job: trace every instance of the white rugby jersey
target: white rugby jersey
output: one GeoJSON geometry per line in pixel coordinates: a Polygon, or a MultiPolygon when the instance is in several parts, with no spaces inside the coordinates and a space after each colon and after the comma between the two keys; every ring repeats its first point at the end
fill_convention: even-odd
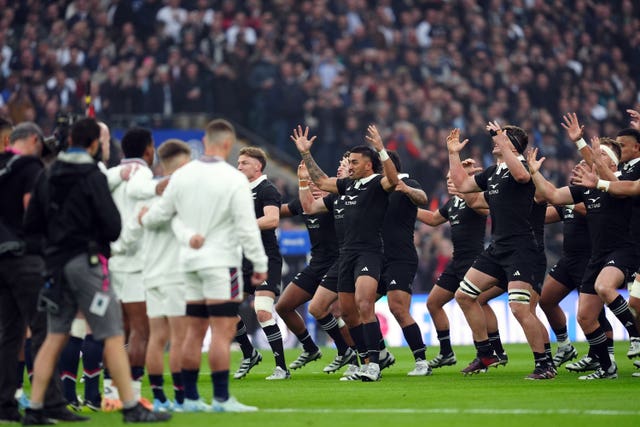
{"type": "MultiPolygon", "coordinates": [[[[155,187],[156,183],[153,179],[153,175],[151,171],[144,160],[135,158],[133,159],[124,159],[119,166],[109,169],[108,174],[108,181],[115,182],[115,179],[109,179],[109,175],[120,175],[120,170],[129,164],[132,168],[131,173],[128,181],[123,181],[112,190],[112,196],[121,216],[122,224],[128,224],[138,213],[134,212],[137,201],[149,199],[155,195],[155,187]]],[[[135,242],[131,245],[126,246],[121,243],[119,237],[118,241],[112,243],[112,256],[109,261],[109,266],[110,270],[120,272],[134,272],[141,271],[143,266],[142,257],[139,251],[140,247],[139,242],[135,242]],[[125,252],[122,252],[122,248],[126,248],[125,252]]]]}
{"type": "Polygon", "coordinates": [[[184,165],[173,174],[163,196],[151,208],[143,218],[144,227],[153,226],[165,222],[175,214],[190,231],[205,236],[204,246],[197,250],[183,245],[180,255],[181,264],[186,272],[194,271],[214,267],[241,267],[242,253],[253,263],[255,272],[267,272],[267,261],[255,215],[249,182],[244,175],[220,158],[207,156],[184,165]]]}

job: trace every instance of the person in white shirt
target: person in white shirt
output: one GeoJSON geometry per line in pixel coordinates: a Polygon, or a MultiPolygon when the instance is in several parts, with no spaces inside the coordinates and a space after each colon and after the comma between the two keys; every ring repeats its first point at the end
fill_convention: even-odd
{"type": "MultiPolygon", "coordinates": [[[[184,390],[182,378],[182,351],[186,329],[186,306],[184,273],[180,267],[174,265],[179,256],[180,245],[188,246],[190,237],[194,234],[185,228],[179,218],[175,217],[171,221],[152,228],[142,229],[134,216],[129,223],[124,225],[120,238],[124,245],[128,246],[142,240],[140,251],[143,255],[143,281],[146,298],[146,306],[150,331],[146,359],[149,380],[154,397],[153,404],[154,411],[168,411],[181,409],[184,402],[184,390]],[[175,394],[175,403],[168,400],[163,390],[164,350],[170,341],[169,363],[175,394]]],[[[191,149],[185,142],[175,139],[169,139],[161,144],[157,151],[162,169],[162,175],[168,177],[191,160],[191,149]]],[[[160,197],[155,197],[138,203],[135,212],[139,212],[144,206],[151,206],[159,201],[160,197]]]]}
{"type": "MultiPolygon", "coordinates": [[[[139,242],[126,246],[120,237],[111,247],[112,255],[109,261],[112,283],[123,308],[126,328],[129,332],[128,339],[128,351],[136,396],[140,399],[141,380],[144,375],[145,354],[149,335],[149,323],[146,312],[145,293],[142,278],[143,262],[139,242]]],[[[138,202],[155,196],[159,192],[150,167],[153,163],[155,152],[153,138],[149,130],[141,128],[131,128],[124,136],[121,143],[125,157],[119,166],[109,169],[107,173],[109,183],[113,182],[109,175],[121,176],[122,169],[130,169],[128,180],[122,182],[111,190],[113,199],[120,213],[123,224],[128,224],[135,215],[135,207],[138,202]]],[[[118,400],[117,395],[104,395],[105,399],[118,400]]],[[[103,390],[108,391],[108,381],[103,390]]]]}
{"type": "Polygon", "coordinates": [[[163,223],[175,215],[195,234],[189,237],[189,245],[180,251],[180,264],[186,275],[186,290],[188,323],[183,353],[183,377],[185,389],[184,411],[248,412],[257,410],[256,407],[243,405],[230,395],[228,388],[230,360],[230,345],[236,333],[238,309],[243,296],[243,281],[240,272],[243,253],[253,264],[252,284],[257,285],[267,280],[267,257],[264,250],[254,212],[251,191],[246,177],[225,162],[236,140],[234,127],[226,120],[214,120],[207,125],[204,141],[205,155],[184,166],[173,174],[162,198],[147,211],[141,210],[138,221],[147,228],[163,223]],[[212,329],[211,342],[208,355],[213,387],[213,401],[211,407],[201,401],[197,389],[200,360],[200,350],[206,329],[201,328],[204,319],[212,329]]]}

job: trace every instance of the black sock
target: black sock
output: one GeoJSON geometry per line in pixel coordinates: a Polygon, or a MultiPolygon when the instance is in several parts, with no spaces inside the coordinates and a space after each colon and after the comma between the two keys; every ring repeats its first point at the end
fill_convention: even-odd
{"type": "Polygon", "coordinates": [[[608,319],[606,315],[605,309],[603,306],[598,317],[598,321],[600,325],[600,326],[605,333],[613,330],[612,326],[608,319]]]}
{"type": "Polygon", "coordinates": [[[184,383],[184,395],[186,399],[195,400],[199,400],[199,394],[197,388],[197,384],[199,373],[199,369],[192,370],[182,369],[182,376],[184,383]]]}
{"type": "Polygon", "coordinates": [[[349,328],[350,334],[353,339],[355,343],[360,363],[360,364],[364,364],[366,359],[368,355],[364,336],[363,325],[361,324],[353,328],[349,328]]]}
{"type": "Polygon", "coordinates": [[[163,375],[155,375],[149,374],[148,376],[154,399],[156,399],[163,403],[166,402],[167,399],[163,389],[163,385],[164,381],[163,375]]]}
{"type": "Polygon", "coordinates": [[[534,360],[536,366],[546,366],[549,362],[548,363],[548,358],[546,353],[541,353],[533,352],[534,360]]]}
{"type": "Polygon", "coordinates": [[[332,314],[328,314],[328,315],[321,319],[316,320],[320,326],[333,340],[336,346],[339,355],[343,355],[346,351],[348,347],[342,335],[336,318],[332,314]]]}
{"type": "Polygon", "coordinates": [[[490,341],[489,340],[486,340],[482,341],[474,341],[474,346],[476,347],[477,351],[477,356],[480,357],[489,357],[493,355],[494,351],[490,341]]]}
{"type": "Polygon", "coordinates": [[[437,337],[439,341],[440,345],[440,354],[444,356],[448,356],[453,353],[450,338],[450,333],[449,329],[445,330],[437,330],[437,337]]]}
{"type": "Polygon", "coordinates": [[[551,349],[551,345],[550,342],[545,342],[544,345],[545,353],[547,357],[547,361],[551,364],[553,364],[553,357],[551,349]]]}
{"type": "Polygon", "coordinates": [[[505,353],[505,351],[502,344],[500,336],[499,331],[494,331],[496,332],[488,332],[488,334],[489,340],[493,349],[497,355],[501,355],[501,354],[505,353]]]}
{"type": "Polygon", "coordinates": [[[132,380],[135,381],[141,381],[144,376],[144,366],[132,366],[131,368],[131,372],[132,380]]]}
{"type": "Polygon", "coordinates": [[[410,325],[403,328],[402,329],[405,339],[409,346],[412,351],[414,358],[417,361],[426,360],[426,349],[419,326],[415,323],[410,325]]]}
{"type": "Polygon", "coordinates": [[[182,372],[174,372],[171,374],[172,376],[173,385],[175,401],[179,404],[184,403],[185,394],[185,390],[182,372]]]}
{"type": "Polygon", "coordinates": [[[277,366],[281,367],[284,371],[288,370],[285,362],[284,347],[281,332],[277,324],[266,326],[263,329],[274,355],[276,367],[277,366]]]}
{"type": "Polygon", "coordinates": [[[211,378],[213,386],[213,396],[215,400],[219,402],[223,402],[229,399],[229,370],[223,371],[217,371],[211,373],[211,378]]]}
{"type": "Polygon", "coordinates": [[[609,354],[613,356],[614,354],[614,342],[613,338],[609,338],[607,337],[606,341],[608,352],[609,354]]]}
{"type": "Polygon", "coordinates": [[[24,380],[24,376],[25,362],[23,361],[18,361],[17,370],[18,386],[17,388],[19,389],[23,387],[24,380]]]}
{"type": "Polygon", "coordinates": [[[635,319],[633,315],[630,310],[629,306],[626,300],[619,294],[616,299],[608,305],[609,308],[612,312],[620,321],[627,330],[630,337],[639,337],[640,335],[636,326],[635,319]]]}
{"type": "Polygon", "coordinates": [[[24,346],[24,356],[25,356],[24,360],[27,371],[28,378],[30,383],[32,382],[33,372],[33,364],[34,360],[32,356],[32,342],[31,338],[26,338],[24,346]]]}
{"type": "Polygon", "coordinates": [[[568,334],[566,325],[564,326],[560,328],[553,328],[553,331],[556,336],[556,339],[559,344],[568,340],[568,334]]]}
{"type": "Polygon", "coordinates": [[[370,363],[379,363],[380,346],[381,334],[378,322],[370,322],[362,325],[364,339],[370,363]]]}
{"type": "Polygon", "coordinates": [[[296,335],[300,343],[302,343],[304,351],[311,354],[316,353],[319,349],[309,334],[306,327],[302,333],[296,335]]]}
{"type": "MultiPolygon", "coordinates": [[[[380,352],[381,352],[386,349],[386,344],[382,335],[381,332],[379,334],[379,343],[378,348],[380,352]]],[[[381,331],[381,326],[379,320],[376,315],[376,322],[378,330],[379,331],[381,331]]]]}
{"type": "Polygon", "coordinates": [[[605,371],[608,370],[611,365],[611,360],[609,355],[606,341],[607,339],[600,326],[596,330],[588,334],[585,334],[590,346],[590,353],[593,348],[593,352],[597,357],[599,359],[600,365],[605,371]]]}
{"type": "Polygon", "coordinates": [[[63,387],[63,395],[68,402],[77,402],[76,385],[78,367],[79,363],[81,346],[83,340],[77,337],[70,337],[61,354],[59,364],[63,387]]]}
{"type": "Polygon", "coordinates": [[[104,347],[103,341],[96,341],[91,333],[85,337],[82,347],[83,372],[85,389],[84,394],[85,400],[94,403],[99,403],[101,399],[99,387],[100,378],[100,374],[102,370],[102,363],[104,347]]]}
{"type": "Polygon", "coordinates": [[[250,358],[253,354],[254,348],[250,341],[248,336],[246,327],[243,321],[239,320],[237,324],[237,331],[235,339],[239,344],[242,352],[244,359],[250,358]]]}

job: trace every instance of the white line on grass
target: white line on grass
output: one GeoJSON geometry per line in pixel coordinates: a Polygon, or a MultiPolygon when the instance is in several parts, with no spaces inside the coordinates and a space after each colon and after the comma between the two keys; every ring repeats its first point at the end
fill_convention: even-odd
{"type": "Polygon", "coordinates": [[[458,414],[462,415],[467,414],[504,415],[589,415],[612,416],[636,416],[640,415],[640,411],[636,410],[590,410],[556,409],[535,410],[537,409],[501,409],[479,408],[460,409],[456,408],[426,408],[422,409],[408,408],[368,408],[360,409],[334,408],[330,409],[316,408],[279,408],[277,409],[260,409],[260,412],[283,413],[318,413],[322,414],[335,413],[351,413],[360,414],[364,413],[383,414],[458,414]]]}

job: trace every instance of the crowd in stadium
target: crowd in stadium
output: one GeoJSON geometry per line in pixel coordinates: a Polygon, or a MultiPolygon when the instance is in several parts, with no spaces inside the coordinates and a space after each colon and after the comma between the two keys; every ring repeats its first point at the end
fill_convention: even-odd
{"type": "MultiPolygon", "coordinates": [[[[229,0],[45,1],[5,1],[0,26],[1,74],[0,113],[15,122],[36,120],[47,134],[54,128],[56,112],[82,112],[88,86],[98,117],[125,126],[133,122],[156,127],[175,127],[178,113],[203,113],[203,117],[222,115],[248,128],[282,151],[295,152],[287,137],[294,125],[306,122],[319,137],[318,163],[328,169],[336,156],[363,140],[365,125],[373,121],[400,154],[408,172],[422,184],[434,205],[447,198],[443,183],[446,161],[440,148],[450,128],[457,127],[474,142],[469,155],[485,166],[491,163],[489,144],[482,127],[487,118],[520,125],[532,133],[532,144],[551,157],[545,172],[557,183],[565,183],[575,154],[559,125],[561,114],[575,110],[583,119],[588,135],[610,135],[625,122],[625,109],[636,107],[640,81],[640,12],[631,0],[594,3],[583,0],[547,2],[522,1],[332,1],[254,0],[239,2],[229,0]]],[[[447,253],[448,238],[425,228],[418,233],[424,257],[420,271],[422,281],[431,282],[437,267],[430,260],[440,252],[447,253]]]]}
{"type": "MultiPolygon", "coordinates": [[[[640,278],[635,277],[640,236],[637,204],[640,150],[640,10],[634,2],[543,1],[259,0],[76,0],[0,2],[0,110],[3,151],[0,274],[4,284],[41,280],[42,248],[51,281],[38,300],[48,311],[49,331],[25,298],[19,316],[0,318],[5,324],[31,323],[36,359],[30,406],[22,417],[13,406],[0,407],[2,419],[38,425],[54,420],[82,421],[61,403],[65,398],[73,409],[123,410],[125,422],[167,421],[169,411],[253,412],[258,408],[240,403],[229,393],[229,345],[235,338],[244,356],[233,377],[240,380],[263,360],[238,313],[243,290],[253,294],[255,317],[274,355],[275,370],[266,380],[282,380],[323,355],[296,309],[304,304],[336,345],[337,355],[323,370],[331,374],[346,366],[341,381],[378,381],[395,358],[386,348],[375,312],[375,299],[384,294],[416,361],[408,376],[430,376],[434,369],[457,364],[444,305],[455,298],[471,329],[478,356],[460,371],[469,376],[509,362],[489,300],[507,291],[510,311],[522,327],[534,359],[530,380],[553,380],[562,364],[585,380],[618,378],[612,330],[605,307],[621,322],[629,336],[628,359],[640,358],[640,336],[636,314],[640,307],[640,278]],[[275,232],[282,217],[302,217],[312,244],[310,263],[283,288],[282,259],[275,232]],[[427,305],[441,346],[429,359],[421,332],[410,312],[411,294],[433,287],[427,305]],[[267,152],[273,157],[303,159],[297,168],[298,186],[285,195],[264,174],[267,152]],[[154,141],[148,128],[183,126],[204,129],[202,158],[192,162],[190,146],[179,140],[154,141]],[[574,289],[579,289],[578,322],[590,346],[579,360],[558,302],[574,289]],[[55,148],[45,136],[60,128],[60,115],[86,113],[92,118],[76,119],[60,142],[65,148],[44,174],[38,157],[55,148]],[[202,341],[209,325],[215,332],[209,349],[213,403],[203,403],[197,389],[202,341]],[[286,363],[276,312],[303,346],[300,356],[286,363]],[[240,150],[237,167],[225,163],[236,141],[236,126],[260,137],[240,150]],[[163,393],[163,354],[169,337],[173,344],[169,362],[175,401],[163,393]],[[85,401],[76,400],[75,385],[81,347],[87,383],[85,401]],[[97,389],[103,351],[111,368],[102,393],[97,389]],[[141,382],[146,372],[152,387],[154,403],[141,400],[141,382]],[[108,134],[116,123],[126,128],[118,152],[108,134]],[[545,223],[564,222],[563,234],[548,231],[545,247],[545,223]],[[155,180],[151,169],[157,154],[165,179],[155,180]],[[628,302],[618,290],[631,283],[628,302]],[[541,322],[538,302],[554,335],[541,322]],[[60,356],[61,383],[56,376],[56,360],[60,356]],[[180,270],[170,260],[180,259],[180,270]]],[[[23,330],[1,327],[4,355],[22,347],[23,330]]],[[[16,380],[3,368],[0,382],[16,380]]]]}

